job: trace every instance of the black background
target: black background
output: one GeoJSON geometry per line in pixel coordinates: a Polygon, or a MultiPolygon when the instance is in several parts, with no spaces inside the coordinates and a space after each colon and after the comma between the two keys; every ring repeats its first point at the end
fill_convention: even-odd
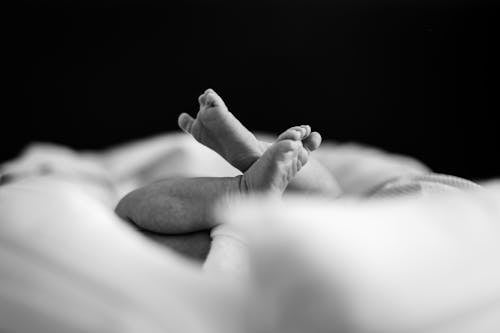
{"type": "Polygon", "coordinates": [[[22,95],[14,108],[4,110],[0,160],[13,157],[29,142],[36,140],[60,143],[79,149],[98,149],[129,140],[176,129],[177,114],[184,111],[196,114],[197,96],[210,86],[223,96],[231,110],[251,129],[276,133],[296,124],[309,124],[326,138],[341,141],[356,141],[417,157],[437,171],[474,179],[500,176],[499,137],[495,115],[500,108],[497,96],[499,71],[498,54],[494,49],[499,39],[498,9],[494,1],[361,1],[293,0],[241,1],[104,1],[23,2],[10,32],[15,41],[13,65],[22,95]]]}

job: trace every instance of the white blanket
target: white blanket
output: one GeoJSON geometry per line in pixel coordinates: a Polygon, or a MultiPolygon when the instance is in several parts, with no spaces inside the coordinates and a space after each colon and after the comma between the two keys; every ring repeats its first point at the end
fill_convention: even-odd
{"type": "MultiPolygon", "coordinates": [[[[11,332],[347,332],[497,333],[500,328],[500,190],[493,185],[491,191],[456,194],[452,197],[361,202],[357,201],[330,203],[320,199],[300,198],[288,203],[246,201],[220,211],[220,220],[227,223],[214,231],[214,245],[203,271],[193,263],[141,237],[114,216],[112,209],[121,196],[131,189],[170,175],[197,176],[224,176],[239,174],[217,155],[183,134],[161,136],[101,152],[77,153],[66,148],[50,145],[34,145],[18,159],[2,165],[2,173],[16,179],[0,188],[0,332],[11,332]],[[235,280],[228,272],[239,274],[235,280]]],[[[339,180],[345,193],[355,195],[367,193],[389,180],[403,175],[424,173],[429,170],[417,161],[367,148],[332,144],[316,154],[339,180]]]]}

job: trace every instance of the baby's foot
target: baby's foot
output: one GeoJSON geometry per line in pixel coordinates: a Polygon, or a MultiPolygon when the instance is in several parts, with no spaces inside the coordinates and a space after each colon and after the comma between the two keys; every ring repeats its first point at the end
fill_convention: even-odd
{"type": "MultiPolygon", "coordinates": [[[[200,109],[195,119],[186,113],[180,115],[178,121],[180,128],[193,136],[197,141],[210,148],[226,159],[228,162],[242,172],[247,171],[249,167],[263,155],[263,153],[273,144],[260,141],[247,129],[240,122],[226,107],[221,97],[216,94],[212,89],[208,89],[199,97],[200,109]]],[[[309,151],[313,151],[318,148],[321,142],[321,136],[316,132],[311,132],[311,128],[307,125],[294,127],[296,128],[301,127],[306,131],[302,138],[303,142],[303,147],[309,151]]]]}
{"type": "Polygon", "coordinates": [[[240,123],[236,117],[228,110],[223,101],[212,89],[208,89],[199,98],[200,109],[195,119],[186,113],[180,115],[178,121],[180,128],[193,136],[199,142],[215,151],[224,158],[232,165],[244,173],[256,160],[262,156],[264,149],[254,135],[240,123]]]}
{"type": "Polygon", "coordinates": [[[309,155],[309,150],[305,148],[302,141],[308,133],[303,127],[298,126],[289,129],[280,135],[279,137],[265,152],[243,175],[241,179],[241,187],[244,192],[265,192],[277,194],[282,194],[288,184],[295,176],[302,167],[307,163],[309,155]]]}

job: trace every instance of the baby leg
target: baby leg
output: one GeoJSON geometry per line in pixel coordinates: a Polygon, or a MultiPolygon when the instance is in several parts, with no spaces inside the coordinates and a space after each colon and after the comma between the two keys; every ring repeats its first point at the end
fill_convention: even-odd
{"type": "MultiPolygon", "coordinates": [[[[272,144],[260,141],[247,129],[241,123],[227,108],[221,98],[213,90],[209,89],[199,97],[200,109],[195,119],[183,112],[179,117],[179,126],[186,132],[192,135],[196,140],[215,151],[242,172],[246,171],[272,144]]],[[[312,159],[309,164],[290,183],[288,190],[322,194],[328,196],[337,197],[340,193],[340,188],[332,175],[318,162],[312,159]]],[[[311,132],[310,126],[300,126],[306,133],[302,139],[304,148],[311,152],[318,148],[321,142],[321,136],[316,132],[311,132]]]]}
{"type": "Polygon", "coordinates": [[[218,223],[212,215],[212,210],[216,202],[225,197],[232,197],[243,194],[260,192],[275,195],[281,195],[289,183],[308,160],[309,150],[305,149],[302,142],[305,132],[292,128],[282,134],[276,142],[241,176],[220,178],[179,178],[167,179],[133,191],[124,197],[117,206],[116,211],[119,216],[134,223],[141,228],[154,232],[170,234],[182,234],[209,229],[218,223]]]}

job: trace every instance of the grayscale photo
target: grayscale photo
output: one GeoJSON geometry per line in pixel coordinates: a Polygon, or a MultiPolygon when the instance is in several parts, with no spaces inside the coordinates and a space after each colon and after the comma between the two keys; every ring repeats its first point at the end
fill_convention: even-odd
{"type": "Polygon", "coordinates": [[[500,3],[487,0],[178,0],[54,0],[20,1],[4,13],[9,17],[5,53],[13,58],[5,66],[15,70],[14,80],[6,80],[21,96],[2,111],[0,154],[0,333],[500,333],[500,180],[499,79],[500,3]]]}

